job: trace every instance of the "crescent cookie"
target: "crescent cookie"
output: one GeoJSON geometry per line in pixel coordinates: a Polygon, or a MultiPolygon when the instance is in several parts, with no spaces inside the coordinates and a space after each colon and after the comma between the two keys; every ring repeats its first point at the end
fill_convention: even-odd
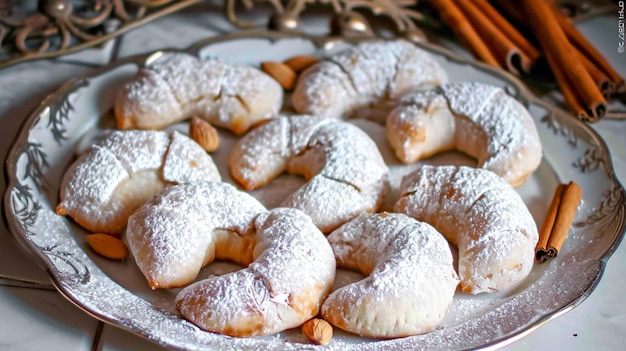
{"type": "Polygon", "coordinates": [[[376,145],[368,135],[356,126],[346,122],[310,116],[291,116],[277,118],[253,130],[243,137],[233,149],[228,161],[233,178],[247,190],[251,190],[261,187],[283,172],[303,175],[309,181],[282,202],[281,206],[297,208],[308,214],[316,225],[326,234],[363,212],[375,212],[380,205],[389,188],[388,175],[389,171],[376,145]]]}
{"type": "Polygon", "coordinates": [[[93,232],[110,233],[120,233],[126,225],[128,217],[138,208],[167,185],[204,180],[221,180],[218,170],[211,157],[195,142],[186,136],[177,132],[171,134],[161,131],[114,131],[108,135],[99,143],[94,145],[77,159],[65,173],[60,186],[60,202],[56,208],[57,214],[68,215],[85,228],[93,232]]]}
{"type": "Polygon", "coordinates": [[[178,294],[176,301],[178,310],[189,320],[203,329],[233,336],[249,336],[268,335],[299,326],[318,314],[321,305],[332,289],[336,268],[334,255],[325,237],[306,215],[299,210],[287,208],[277,208],[261,214],[254,221],[256,232],[251,239],[252,243],[242,252],[248,257],[241,262],[248,267],[229,274],[204,280],[187,287],[178,294]]]}
{"type": "Polygon", "coordinates": [[[366,337],[385,338],[401,337],[425,333],[435,328],[447,312],[452,302],[459,281],[453,265],[452,253],[445,238],[432,227],[402,214],[392,213],[362,215],[343,225],[327,237],[335,254],[338,266],[355,270],[367,275],[365,279],[345,286],[333,292],[323,304],[321,313],[324,318],[337,327],[366,337]]]}
{"type": "Polygon", "coordinates": [[[453,244],[458,248],[458,271],[461,281],[460,285],[463,291],[474,294],[486,292],[494,292],[509,288],[520,282],[529,274],[534,262],[534,249],[538,239],[538,231],[533,218],[520,196],[508,183],[491,171],[463,166],[432,166],[426,165],[403,178],[401,189],[402,195],[396,204],[394,210],[430,224],[438,230],[453,244]]]}
{"type": "Polygon", "coordinates": [[[294,109],[299,113],[318,115],[333,118],[340,118],[355,110],[386,99],[396,99],[411,90],[439,85],[447,81],[447,74],[430,54],[411,43],[403,40],[393,41],[374,41],[362,42],[349,49],[329,57],[305,70],[300,76],[292,97],[294,109]]]}
{"type": "Polygon", "coordinates": [[[520,186],[540,164],[542,155],[541,143],[532,117],[524,106],[500,88],[476,82],[463,82],[446,84],[426,91],[414,92],[403,97],[399,106],[391,112],[387,119],[386,127],[388,140],[400,160],[405,163],[412,163],[444,151],[456,149],[476,158],[480,167],[493,171],[514,186],[520,186]]]}
{"type": "Polygon", "coordinates": [[[231,259],[238,263],[247,262],[251,256],[245,254],[252,243],[250,234],[254,232],[253,222],[257,215],[265,211],[265,207],[251,196],[238,190],[230,184],[221,182],[195,182],[169,187],[158,194],[129,217],[126,236],[130,249],[139,268],[152,288],[172,288],[186,286],[195,280],[201,268],[215,259],[231,259]]]}
{"type": "Polygon", "coordinates": [[[193,116],[197,116],[213,124],[230,130],[237,134],[242,134],[255,124],[276,116],[282,105],[283,99],[283,88],[273,79],[256,68],[243,65],[228,64],[217,60],[202,60],[184,53],[166,53],[148,66],[140,70],[136,76],[122,88],[117,97],[114,108],[119,129],[158,129],[193,116]]]}

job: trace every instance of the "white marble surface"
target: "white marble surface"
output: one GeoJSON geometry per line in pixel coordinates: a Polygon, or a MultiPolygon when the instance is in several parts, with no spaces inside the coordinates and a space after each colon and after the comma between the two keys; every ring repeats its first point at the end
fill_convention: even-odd
{"type": "MultiPolygon", "coordinates": [[[[14,243],[4,225],[0,229],[0,350],[156,350],[160,348],[136,336],[93,319],[64,299],[51,287],[44,271],[33,263],[14,243]],[[30,287],[17,287],[11,285],[30,285],[37,282],[30,287]]],[[[94,67],[107,63],[114,56],[122,57],[169,47],[183,48],[200,39],[234,30],[232,26],[222,18],[220,9],[208,7],[197,12],[190,10],[161,19],[128,33],[116,43],[52,61],[38,61],[20,64],[0,71],[0,156],[4,161],[7,152],[25,117],[36,107],[40,100],[67,79],[86,73],[94,67]]],[[[626,342],[626,305],[621,300],[626,287],[623,270],[626,265],[626,245],[621,245],[609,260],[605,273],[594,292],[577,307],[504,349],[509,350],[533,350],[547,347],[558,350],[622,350],[626,342]]],[[[626,54],[617,55],[617,21],[609,18],[591,20],[580,25],[586,35],[598,39],[595,43],[620,72],[626,76],[626,54]]],[[[609,146],[617,176],[622,184],[626,184],[626,120],[604,120],[592,125],[609,146]]],[[[305,21],[309,33],[323,33],[327,21],[313,18],[305,21]]],[[[4,194],[6,183],[0,182],[0,193],[4,194]]]]}

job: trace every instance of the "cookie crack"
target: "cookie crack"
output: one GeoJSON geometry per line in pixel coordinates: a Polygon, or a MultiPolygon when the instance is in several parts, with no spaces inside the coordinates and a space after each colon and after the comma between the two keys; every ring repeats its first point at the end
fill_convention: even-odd
{"type": "Polygon", "coordinates": [[[321,176],[329,180],[337,182],[343,184],[347,185],[355,189],[357,192],[362,193],[362,189],[361,189],[356,185],[349,182],[344,181],[339,179],[334,178],[320,173],[316,176],[321,176]]]}
{"type": "Polygon", "coordinates": [[[340,70],[347,78],[350,84],[350,85],[355,93],[359,94],[359,89],[352,76],[339,62],[335,61],[331,58],[328,58],[326,61],[331,63],[337,66],[340,70]]]}

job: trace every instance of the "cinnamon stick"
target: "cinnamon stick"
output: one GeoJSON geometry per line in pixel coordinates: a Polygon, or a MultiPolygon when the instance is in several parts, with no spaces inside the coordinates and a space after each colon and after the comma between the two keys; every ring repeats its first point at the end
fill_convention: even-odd
{"type": "Polygon", "coordinates": [[[610,94],[613,89],[613,85],[607,76],[582,52],[578,51],[579,58],[591,76],[596,85],[602,94],[606,97],[610,94]]]}
{"type": "Polygon", "coordinates": [[[524,7],[529,20],[553,71],[561,70],[560,80],[557,76],[557,83],[563,92],[570,84],[570,89],[574,91],[576,97],[588,112],[589,120],[596,120],[604,116],[607,110],[606,100],[585,68],[583,63],[579,61],[577,52],[558,23],[554,11],[549,3],[544,0],[522,0],[524,7]]]}
{"type": "Polygon", "coordinates": [[[525,37],[537,47],[538,43],[534,37],[532,29],[524,12],[523,5],[519,1],[503,0],[489,0],[490,4],[499,12],[525,37]]]}
{"type": "MultiPolygon", "coordinates": [[[[597,49],[582,34],[565,14],[554,6],[550,6],[554,10],[556,18],[559,24],[572,44],[587,61],[585,65],[596,82],[601,82],[597,85],[607,86],[602,80],[608,79],[610,92],[617,90],[620,85],[624,86],[624,80],[620,75],[597,49]],[[602,71],[603,77],[593,71],[602,71]],[[591,61],[592,65],[588,64],[591,61]]],[[[494,8],[498,14],[501,10],[506,20],[515,28],[517,28],[522,36],[527,36],[527,40],[532,44],[537,39],[533,37],[528,21],[524,21],[523,17],[524,13],[523,9],[518,2],[507,0],[490,0],[496,4],[494,8]]],[[[488,0],[477,0],[477,3],[486,2],[488,0]]],[[[489,17],[494,17],[490,13],[489,17]]],[[[522,44],[516,44],[521,47],[522,44]]],[[[604,93],[603,89],[600,90],[604,93]]]]}
{"type": "Polygon", "coordinates": [[[582,196],[582,189],[573,181],[566,184],[560,184],[556,189],[545,219],[540,230],[538,243],[536,244],[535,257],[536,261],[543,262],[551,258],[557,257],[558,253],[561,249],[566,239],[582,196]]]}
{"type": "Polygon", "coordinates": [[[548,244],[554,225],[561,202],[563,193],[565,189],[565,184],[559,184],[555,190],[552,200],[545,218],[542,224],[539,234],[539,239],[536,245],[535,253],[536,252],[535,260],[539,262],[543,262],[548,259],[548,244]]]}
{"type": "Polygon", "coordinates": [[[487,16],[514,44],[517,47],[534,63],[541,55],[541,52],[519,31],[494,7],[490,4],[488,0],[477,0],[473,2],[477,8],[487,16]]]}
{"type": "Polygon", "coordinates": [[[528,56],[513,43],[490,18],[475,5],[474,1],[460,1],[456,3],[468,20],[492,51],[501,66],[514,73],[526,72],[530,71],[531,61],[528,56]]]}
{"type": "Polygon", "coordinates": [[[463,13],[457,6],[455,1],[451,0],[432,0],[431,3],[442,19],[464,43],[472,53],[476,57],[490,65],[502,68],[498,61],[492,53],[486,44],[481,38],[463,13]]]}
{"type": "Polygon", "coordinates": [[[587,40],[565,15],[553,7],[555,12],[557,21],[571,42],[579,51],[590,59],[611,81],[616,86],[624,85],[624,80],[600,52],[587,40]]]}
{"type": "Polygon", "coordinates": [[[582,189],[574,182],[570,182],[565,189],[562,197],[561,204],[548,244],[548,252],[551,257],[556,257],[566,239],[568,233],[576,213],[582,197],[582,189]]]}
{"type": "Polygon", "coordinates": [[[569,105],[572,111],[579,120],[588,120],[592,119],[591,114],[586,107],[581,104],[577,96],[577,93],[572,86],[568,83],[567,74],[562,67],[555,60],[553,56],[546,56],[549,66],[553,67],[552,72],[557,82],[565,82],[559,85],[559,88],[565,100],[569,105]]]}

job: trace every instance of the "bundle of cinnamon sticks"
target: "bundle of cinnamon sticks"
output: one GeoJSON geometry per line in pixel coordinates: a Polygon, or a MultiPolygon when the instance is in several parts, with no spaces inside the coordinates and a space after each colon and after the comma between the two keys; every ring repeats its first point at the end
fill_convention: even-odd
{"type": "Polygon", "coordinates": [[[596,121],[607,113],[607,98],[626,89],[624,80],[598,51],[576,28],[551,0],[524,0],[520,1],[500,0],[430,0],[431,4],[441,18],[452,30],[472,53],[477,58],[491,65],[502,68],[519,75],[527,75],[536,67],[541,60],[546,60],[562,94],[576,116],[582,120],[596,121]],[[510,21],[511,15],[521,16],[525,19],[514,24],[510,21]]]}

